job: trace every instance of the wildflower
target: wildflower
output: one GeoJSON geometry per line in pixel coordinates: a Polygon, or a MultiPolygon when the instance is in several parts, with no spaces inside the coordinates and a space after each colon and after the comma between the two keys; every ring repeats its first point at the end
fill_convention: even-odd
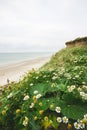
{"type": "Polygon", "coordinates": [[[71,85],[73,86],[68,86],[68,90],[69,92],[73,92],[74,88],[75,90],[75,85],[71,85]]]}
{"type": "Polygon", "coordinates": [[[57,117],[57,122],[60,123],[62,122],[62,118],[61,117],[57,117]]]}
{"type": "Polygon", "coordinates": [[[39,118],[36,116],[35,115],[34,120],[37,120],[39,118]]]}
{"type": "Polygon", "coordinates": [[[54,74],[52,75],[57,76],[57,73],[55,72],[52,73],[54,74]]]}
{"type": "Polygon", "coordinates": [[[33,86],[33,83],[31,83],[30,86],[33,86]]]}
{"type": "Polygon", "coordinates": [[[42,109],[41,111],[40,109],[39,114],[42,115],[44,111],[42,109]]]}
{"type": "Polygon", "coordinates": [[[81,91],[83,92],[80,92],[80,96],[84,97],[85,96],[85,92],[81,91]]]}
{"type": "Polygon", "coordinates": [[[82,84],[87,84],[84,82],[82,82],[82,84]]]}
{"type": "Polygon", "coordinates": [[[87,119],[87,114],[85,114],[84,117],[84,119],[87,119]]]}
{"type": "Polygon", "coordinates": [[[75,63],[77,63],[77,60],[72,61],[75,63]]]}
{"type": "Polygon", "coordinates": [[[79,75],[76,75],[75,78],[79,78],[79,75]]]}
{"type": "Polygon", "coordinates": [[[26,95],[23,100],[28,100],[30,98],[29,95],[26,95]]]}
{"type": "Polygon", "coordinates": [[[80,92],[80,96],[82,96],[82,99],[87,100],[87,94],[84,92],[80,92]]]}
{"type": "Polygon", "coordinates": [[[36,77],[37,80],[39,77],[36,77]]]}
{"type": "Polygon", "coordinates": [[[34,103],[31,103],[30,108],[33,108],[34,107],[34,103]]]}
{"type": "Polygon", "coordinates": [[[18,114],[22,111],[19,109],[18,109],[16,110],[16,114],[18,114]]]}
{"type": "Polygon", "coordinates": [[[42,102],[39,102],[39,106],[42,106],[42,102]]]}
{"type": "Polygon", "coordinates": [[[38,102],[37,101],[36,96],[33,96],[34,103],[38,102]]]}
{"type": "Polygon", "coordinates": [[[36,94],[36,99],[38,99],[43,95],[39,94],[37,96],[36,94]]]}
{"type": "Polygon", "coordinates": [[[38,91],[36,90],[35,89],[34,94],[38,94],[38,91]]]}
{"type": "Polygon", "coordinates": [[[12,97],[13,95],[11,92],[7,97],[8,99],[12,97]]]}
{"type": "Polygon", "coordinates": [[[87,100],[87,95],[86,93],[84,99],[87,100]]]}
{"type": "Polygon", "coordinates": [[[50,127],[51,125],[52,127],[53,122],[51,119],[49,122],[50,127]]]}
{"type": "Polygon", "coordinates": [[[48,121],[48,117],[46,115],[44,118],[45,121],[48,121]]]}
{"type": "Polygon", "coordinates": [[[33,96],[33,100],[37,99],[36,98],[36,96],[33,96]]]}
{"type": "Polygon", "coordinates": [[[53,75],[52,80],[56,80],[57,78],[58,77],[54,76],[53,75]]]}
{"type": "Polygon", "coordinates": [[[84,71],[80,71],[79,74],[81,75],[83,72],[84,71]]]}
{"type": "Polygon", "coordinates": [[[2,112],[3,117],[5,114],[6,116],[6,111],[4,109],[2,112]]]}
{"type": "Polygon", "coordinates": [[[48,79],[46,82],[49,83],[48,79]]]}
{"type": "Polygon", "coordinates": [[[69,79],[71,79],[71,75],[69,73],[65,73],[64,76],[69,79]]]}
{"type": "Polygon", "coordinates": [[[78,92],[81,92],[82,90],[83,89],[79,87],[77,88],[78,92]]]}
{"type": "Polygon", "coordinates": [[[84,124],[87,124],[87,119],[83,118],[82,121],[84,124]]]}
{"type": "Polygon", "coordinates": [[[69,122],[67,128],[70,129],[72,128],[72,126],[69,122]]]}
{"type": "Polygon", "coordinates": [[[83,85],[82,88],[83,90],[87,90],[87,86],[83,85]]]}
{"type": "Polygon", "coordinates": [[[68,119],[65,115],[62,119],[63,121],[63,123],[67,124],[68,123],[68,119]]]}
{"type": "Polygon", "coordinates": [[[76,122],[75,121],[74,126],[77,130],[80,129],[80,124],[76,122]]]}
{"type": "Polygon", "coordinates": [[[25,117],[25,121],[24,119],[23,124],[25,127],[27,126],[29,121],[28,117],[25,117]]]}
{"type": "Polygon", "coordinates": [[[54,106],[53,102],[51,105],[50,103],[50,108],[51,110],[54,106]]]}
{"type": "Polygon", "coordinates": [[[80,128],[83,129],[85,128],[85,124],[81,122],[80,124],[80,128]]]}
{"type": "Polygon", "coordinates": [[[69,76],[68,75],[67,79],[71,79],[73,77],[69,76]]]}
{"type": "Polygon", "coordinates": [[[55,85],[57,84],[53,83],[52,82],[51,87],[55,87],[55,85]]]}
{"type": "Polygon", "coordinates": [[[87,124],[87,114],[85,114],[83,120],[84,123],[87,124]]]}
{"type": "Polygon", "coordinates": [[[58,113],[62,112],[61,111],[61,108],[60,107],[56,107],[55,111],[58,113]]]}

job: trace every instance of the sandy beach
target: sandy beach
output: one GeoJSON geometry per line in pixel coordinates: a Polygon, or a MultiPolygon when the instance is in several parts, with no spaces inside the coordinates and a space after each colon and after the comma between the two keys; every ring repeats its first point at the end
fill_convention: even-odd
{"type": "Polygon", "coordinates": [[[30,60],[28,60],[12,64],[2,65],[4,66],[0,65],[0,86],[7,84],[7,80],[8,78],[10,82],[14,81],[18,82],[23,76],[25,74],[30,70],[33,68],[36,69],[40,68],[40,67],[50,60],[51,56],[47,56],[49,57],[41,57],[36,59],[30,60]]]}

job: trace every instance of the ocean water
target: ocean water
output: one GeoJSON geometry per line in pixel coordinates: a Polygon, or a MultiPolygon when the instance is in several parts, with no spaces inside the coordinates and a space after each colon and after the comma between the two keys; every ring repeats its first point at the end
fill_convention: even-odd
{"type": "Polygon", "coordinates": [[[48,56],[52,55],[52,52],[31,52],[27,53],[23,52],[24,53],[0,53],[0,65],[13,63],[20,62],[21,61],[35,59],[41,57],[48,56]]]}

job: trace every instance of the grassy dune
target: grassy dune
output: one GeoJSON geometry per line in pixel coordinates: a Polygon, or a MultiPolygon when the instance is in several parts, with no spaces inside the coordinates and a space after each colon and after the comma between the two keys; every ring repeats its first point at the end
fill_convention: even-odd
{"type": "Polygon", "coordinates": [[[0,130],[53,130],[71,130],[80,129],[87,130],[87,49],[83,48],[70,48],[68,49],[64,49],[55,54],[51,59],[50,62],[45,65],[37,71],[33,70],[32,70],[25,76],[23,80],[18,83],[12,83],[5,86],[0,89],[0,121],[0,130]]]}

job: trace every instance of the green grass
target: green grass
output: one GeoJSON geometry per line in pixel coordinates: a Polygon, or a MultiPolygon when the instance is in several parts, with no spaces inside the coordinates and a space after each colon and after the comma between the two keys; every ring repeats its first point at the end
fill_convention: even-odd
{"type": "MultiPolygon", "coordinates": [[[[66,48],[59,51],[59,52],[52,56],[52,57],[49,63],[45,64],[41,69],[43,70],[58,69],[60,68],[58,67],[65,66],[67,64],[71,65],[75,64],[72,62],[75,60],[79,60],[77,61],[81,60],[78,58],[82,58],[80,57],[85,58],[86,58],[86,59],[82,59],[84,60],[85,63],[86,61],[85,65],[87,63],[87,53],[87,49],[78,47],[74,47],[72,48],[66,48]]],[[[78,62],[77,64],[79,65],[78,62]]],[[[82,66],[82,63],[81,64],[82,66]]],[[[84,66],[84,63],[83,64],[84,66]]]]}
{"type": "Polygon", "coordinates": [[[61,125],[64,124],[64,127],[68,130],[67,126],[71,125],[71,130],[75,130],[74,122],[75,123],[76,121],[79,125],[79,129],[81,129],[81,125],[85,127],[84,130],[87,130],[87,98],[87,49],[83,48],[67,48],[62,50],[57,53],[51,58],[50,62],[46,64],[41,68],[38,71],[32,70],[25,76],[23,80],[18,83],[12,83],[2,87],[0,101],[0,130],[47,130],[49,129],[60,130],[61,125]],[[59,117],[62,121],[61,124],[58,120],[59,117]],[[66,116],[66,120],[64,120],[65,118],[66,116]],[[82,123],[79,122],[81,121],[82,123]]]}

